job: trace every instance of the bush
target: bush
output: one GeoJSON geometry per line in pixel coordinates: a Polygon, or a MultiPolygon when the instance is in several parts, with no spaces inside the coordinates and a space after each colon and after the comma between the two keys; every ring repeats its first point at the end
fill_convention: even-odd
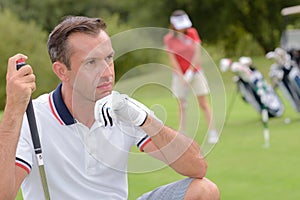
{"type": "Polygon", "coordinates": [[[5,83],[6,70],[8,58],[18,53],[22,53],[28,56],[28,60],[27,63],[31,65],[34,71],[36,78],[37,89],[32,96],[35,97],[49,90],[49,88],[53,88],[57,84],[57,80],[51,68],[51,63],[48,56],[47,51],[46,45],[47,37],[47,33],[41,30],[42,29],[33,22],[25,23],[19,20],[18,17],[8,10],[0,10],[0,29],[5,31],[0,31],[0,37],[2,40],[0,43],[0,66],[2,66],[0,69],[0,110],[4,109],[5,101],[5,89],[6,81],[5,83]]]}

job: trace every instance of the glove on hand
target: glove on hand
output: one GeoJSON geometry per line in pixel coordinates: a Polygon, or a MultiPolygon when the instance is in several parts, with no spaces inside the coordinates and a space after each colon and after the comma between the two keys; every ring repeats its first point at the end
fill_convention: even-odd
{"type": "Polygon", "coordinates": [[[185,72],[184,76],[184,80],[188,83],[190,83],[192,79],[194,74],[193,70],[189,69],[185,72]]]}
{"type": "Polygon", "coordinates": [[[113,120],[119,120],[126,123],[130,123],[136,126],[142,126],[145,121],[147,117],[147,113],[146,110],[148,110],[144,105],[133,99],[124,94],[121,94],[115,91],[111,94],[97,101],[95,105],[94,112],[95,117],[96,121],[99,121],[103,123],[105,127],[108,126],[113,126],[113,120]]]}

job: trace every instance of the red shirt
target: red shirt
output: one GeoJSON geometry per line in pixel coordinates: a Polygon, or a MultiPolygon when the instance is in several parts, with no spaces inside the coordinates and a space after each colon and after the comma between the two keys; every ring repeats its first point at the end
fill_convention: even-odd
{"type": "MultiPolygon", "coordinates": [[[[180,66],[183,73],[185,73],[191,64],[192,59],[195,52],[195,42],[199,44],[201,43],[201,42],[200,38],[196,29],[192,27],[193,28],[188,28],[185,34],[184,35],[179,33],[178,36],[174,36],[173,32],[166,34],[164,38],[164,42],[167,48],[170,52],[174,54],[177,61],[180,66]]],[[[194,66],[196,71],[200,69],[200,66],[194,66]]]]}

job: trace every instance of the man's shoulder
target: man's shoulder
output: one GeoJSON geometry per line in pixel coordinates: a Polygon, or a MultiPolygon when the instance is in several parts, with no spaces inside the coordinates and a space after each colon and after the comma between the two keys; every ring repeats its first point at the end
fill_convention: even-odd
{"type": "Polygon", "coordinates": [[[35,99],[32,101],[35,103],[43,103],[41,104],[46,103],[49,101],[49,95],[51,94],[48,93],[44,93],[46,94],[43,94],[39,96],[35,99]]]}
{"type": "Polygon", "coordinates": [[[33,104],[35,112],[45,112],[45,111],[50,109],[49,102],[49,98],[51,94],[50,93],[46,93],[44,94],[43,94],[34,99],[33,100],[33,104]]]}

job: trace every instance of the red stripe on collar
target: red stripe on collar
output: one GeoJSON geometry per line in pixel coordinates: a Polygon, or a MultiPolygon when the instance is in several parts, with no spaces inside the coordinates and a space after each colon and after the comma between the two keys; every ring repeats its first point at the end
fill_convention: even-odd
{"type": "Polygon", "coordinates": [[[65,125],[58,115],[57,114],[54,109],[54,107],[53,102],[51,97],[52,95],[52,93],[50,93],[49,96],[49,102],[50,108],[54,116],[59,122],[61,125],[65,125]]]}

